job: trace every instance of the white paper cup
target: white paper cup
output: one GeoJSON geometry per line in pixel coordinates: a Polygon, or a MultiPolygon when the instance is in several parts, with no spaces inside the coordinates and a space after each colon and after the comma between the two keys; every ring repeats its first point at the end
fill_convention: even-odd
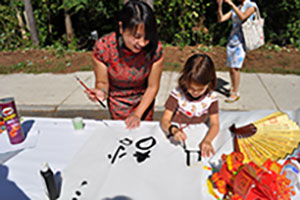
{"type": "Polygon", "coordinates": [[[81,117],[76,117],[72,119],[74,129],[77,130],[82,130],[83,128],[83,118],[81,117]]]}

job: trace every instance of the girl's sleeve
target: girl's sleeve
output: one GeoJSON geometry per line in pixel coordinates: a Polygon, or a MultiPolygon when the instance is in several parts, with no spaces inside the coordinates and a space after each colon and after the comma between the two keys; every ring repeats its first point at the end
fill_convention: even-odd
{"type": "Polygon", "coordinates": [[[97,60],[102,62],[108,66],[109,55],[108,46],[107,42],[105,38],[100,38],[100,39],[96,41],[92,51],[93,57],[97,59],[97,60]]]}
{"type": "Polygon", "coordinates": [[[153,62],[155,62],[159,60],[162,56],[163,54],[163,50],[161,42],[159,40],[158,45],[153,58],[153,62]]]}
{"type": "Polygon", "coordinates": [[[170,95],[167,100],[165,104],[165,109],[167,109],[171,111],[175,112],[176,109],[178,105],[178,102],[176,98],[171,95],[170,95]]]}
{"type": "Polygon", "coordinates": [[[219,112],[218,105],[218,100],[217,100],[213,102],[210,106],[208,110],[208,111],[210,115],[213,114],[217,114],[219,112]]]}

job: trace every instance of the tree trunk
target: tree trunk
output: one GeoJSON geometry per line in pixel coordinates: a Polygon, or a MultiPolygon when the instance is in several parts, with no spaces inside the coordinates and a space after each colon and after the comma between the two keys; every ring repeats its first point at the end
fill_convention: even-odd
{"type": "Polygon", "coordinates": [[[39,41],[37,29],[36,25],[36,21],[34,17],[33,12],[31,0],[24,0],[25,11],[27,16],[29,29],[30,29],[31,37],[31,39],[34,45],[39,46],[39,41]]]}
{"type": "Polygon", "coordinates": [[[67,39],[68,44],[70,44],[72,41],[73,34],[72,27],[72,23],[71,18],[66,9],[64,9],[65,19],[65,25],[66,29],[67,39]]]}
{"type": "MultiPolygon", "coordinates": [[[[154,0],[141,0],[147,3],[149,5],[150,5],[151,8],[154,9],[154,0]]],[[[123,0],[123,4],[127,3],[129,1],[127,0],[123,0]]]]}

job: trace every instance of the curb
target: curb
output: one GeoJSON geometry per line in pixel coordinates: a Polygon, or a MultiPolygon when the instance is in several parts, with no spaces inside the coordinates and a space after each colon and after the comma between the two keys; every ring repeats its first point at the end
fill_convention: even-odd
{"type": "MultiPolygon", "coordinates": [[[[19,115],[22,116],[40,117],[61,118],[74,118],[79,116],[85,118],[85,119],[106,120],[110,120],[110,116],[108,110],[101,110],[81,109],[71,109],[73,110],[67,109],[58,109],[60,110],[51,109],[45,110],[47,109],[39,109],[37,108],[28,110],[30,109],[19,108],[18,111],[19,115]]],[[[162,118],[163,110],[156,110],[154,113],[154,121],[158,121],[162,118]]]]}

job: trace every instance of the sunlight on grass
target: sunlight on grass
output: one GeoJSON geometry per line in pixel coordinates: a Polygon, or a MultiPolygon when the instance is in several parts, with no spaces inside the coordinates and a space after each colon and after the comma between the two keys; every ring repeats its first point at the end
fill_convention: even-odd
{"type": "Polygon", "coordinates": [[[20,63],[7,66],[0,66],[0,74],[21,73],[19,72],[28,73],[35,73],[35,74],[39,73],[54,72],[52,73],[59,72],[66,70],[67,67],[65,63],[61,61],[57,62],[55,66],[52,68],[46,68],[41,65],[34,64],[34,63],[28,60],[25,62],[20,62],[20,63]]]}
{"type": "Polygon", "coordinates": [[[166,71],[179,71],[181,70],[181,66],[182,66],[180,63],[174,62],[175,63],[171,62],[165,62],[164,65],[163,69],[166,71]]]}
{"type": "Polygon", "coordinates": [[[80,68],[80,71],[89,71],[93,70],[93,66],[91,65],[87,65],[89,66],[84,66],[80,68]]]}
{"type": "Polygon", "coordinates": [[[291,60],[289,58],[285,58],[281,60],[278,62],[278,63],[283,66],[283,67],[288,66],[291,64],[291,60]]]}
{"type": "Polygon", "coordinates": [[[273,56],[268,54],[268,55],[265,56],[266,59],[272,59],[273,57],[273,56]]]}
{"type": "Polygon", "coordinates": [[[244,72],[249,73],[256,73],[258,71],[255,69],[243,69],[240,71],[244,72]]]}
{"type": "Polygon", "coordinates": [[[292,70],[288,69],[285,69],[281,67],[273,67],[272,70],[273,73],[286,74],[293,74],[300,75],[300,68],[292,70]]]}
{"type": "Polygon", "coordinates": [[[26,68],[26,63],[22,62],[20,62],[20,63],[7,66],[0,66],[0,73],[3,74],[7,74],[16,72],[25,70],[26,68]]]}

